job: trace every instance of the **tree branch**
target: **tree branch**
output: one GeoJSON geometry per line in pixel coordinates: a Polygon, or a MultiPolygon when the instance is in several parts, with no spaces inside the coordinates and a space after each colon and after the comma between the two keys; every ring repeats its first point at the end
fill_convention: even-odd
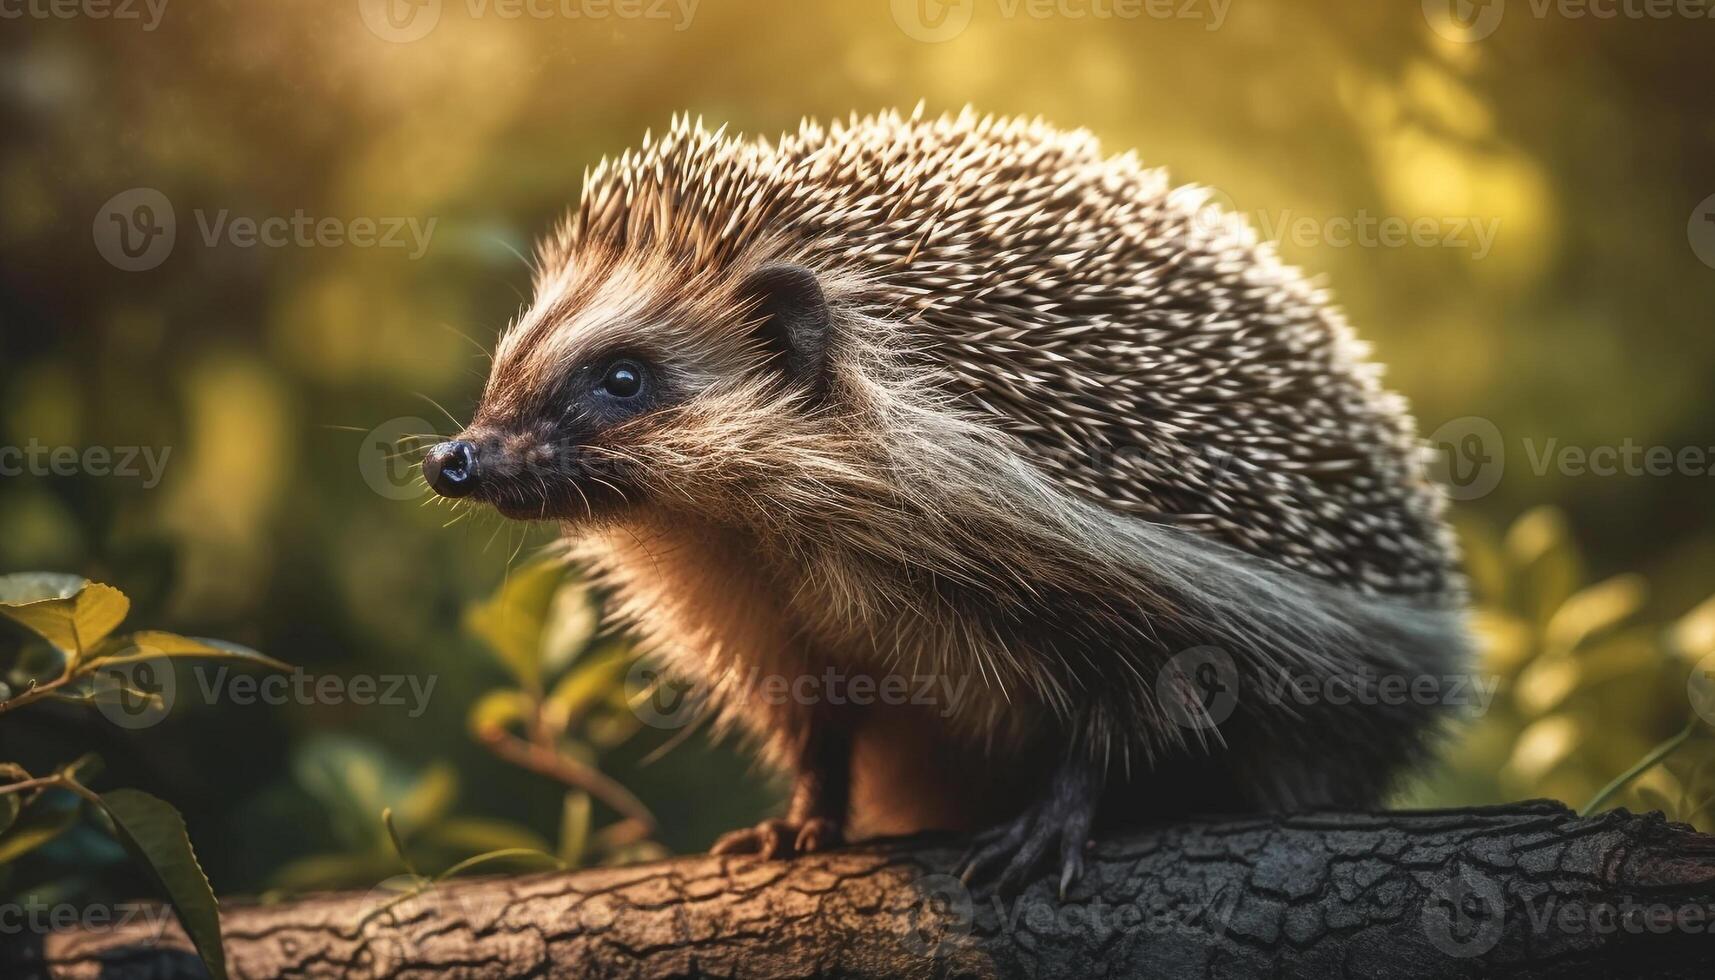
{"type": "MultiPolygon", "coordinates": [[[[451,883],[389,906],[389,893],[320,895],[273,906],[229,904],[224,913],[227,955],[235,977],[661,977],[694,975],[790,977],[1399,976],[1708,976],[1715,952],[1715,839],[1660,817],[1618,811],[1582,819],[1558,803],[1532,802],[1500,807],[1397,813],[1319,813],[1192,822],[1139,829],[1096,846],[1085,878],[1061,904],[1046,877],[1013,900],[965,890],[946,873],[962,849],[948,836],[881,842],[788,862],[694,856],[640,866],[451,883]]],[[[176,927],[156,941],[146,925],[104,931],[86,929],[0,943],[0,975],[121,978],[201,977],[201,969],[176,927]]]]}

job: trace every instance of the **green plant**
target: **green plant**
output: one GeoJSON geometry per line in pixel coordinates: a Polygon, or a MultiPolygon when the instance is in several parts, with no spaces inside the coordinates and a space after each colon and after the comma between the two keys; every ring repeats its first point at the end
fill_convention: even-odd
{"type": "Polygon", "coordinates": [[[598,767],[600,752],[628,740],[641,725],[626,697],[623,682],[636,654],[628,642],[601,634],[599,608],[588,585],[555,561],[537,561],[514,572],[489,599],[466,610],[466,628],[479,637],[511,676],[513,684],[487,692],[469,709],[469,726],[474,738],[499,758],[566,785],[559,853],[563,861],[578,863],[592,857],[608,861],[637,860],[665,853],[650,837],[657,827],[653,814],[633,793],[598,767]],[[592,799],[619,813],[620,819],[594,832],[589,829],[592,799]]]}
{"type": "Polygon", "coordinates": [[[1499,683],[1494,701],[1462,727],[1444,755],[1447,763],[1433,781],[1402,801],[1414,805],[1506,801],[1529,795],[1568,800],[1589,813],[1616,802],[1662,811],[1676,819],[1708,828],[1708,807],[1715,795],[1715,738],[1710,737],[1709,715],[1715,714],[1715,697],[1698,712],[1695,664],[1715,653],[1715,599],[1665,622],[1652,608],[1647,581],[1637,574],[1620,574],[1588,585],[1584,560],[1559,510],[1543,506],[1524,513],[1501,533],[1470,520],[1461,525],[1461,541],[1474,592],[1473,630],[1478,644],[1477,672],[1499,683]]]}
{"type": "MultiPolygon", "coordinates": [[[[169,658],[225,658],[286,670],[287,665],[235,644],[156,631],[114,635],[129,610],[129,599],[116,588],[65,574],[27,573],[0,577],[0,615],[25,627],[47,642],[16,663],[0,686],[0,716],[46,699],[99,705],[114,700],[132,707],[166,709],[159,691],[140,690],[137,680],[150,674],[142,667],[169,658]]],[[[70,831],[86,811],[154,875],[212,976],[226,977],[217,904],[192,847],[182,816],[168,803],[134,788],[96,792],[87,785],[100,766],[94,756],[85,756],[44,775],[33,775],[17,763],[0,762],[0,868],[70,831]],[[56,793],[70,793],[79,803],[71,808],[54,805],[56,793]]]]}
{"type": "Polygon", "coordinates": [[[403,899],[448,877],[495,865],[563,868],[648,859],[666,853],[651,837],[657,822],[647,807],[628,789],[598,767],[600,752],[625,742],[640,726],[625,696],[623,681],[635,655],[628,643],[601,634],[599,608],[588,587],[556,562],[535,562],[511,573],[491,597],[466,610],[465,627],[485,645],[513,683],[478,697],[467,714],[471,737],[498,759],[566,785],[555,842],[514,822],[454,814],[460,780],[451,765],[436,761],[416,771],[371,741],[351,735],[318,735],[306,741],[293,756],[297,783],[327,814],[339,847],[293,860],[273,875],[271,884],[286,891],[365,885],[406,875],[403,899]],[[593,825],[597,802],[619,815],[617,819],[597,829],[593,825]]]}
{"type": "Polygon", "coordinates": [[[454,767],[440,760],[415,771],[368,739],[346,734],[324,734],[311,737],[294,753],[292,766],[297,785],[327,816],[337,847],[291,860],[272,876],[272,886],[290,892],[341,887],[366,887],[401,873],[430,878],[459,873],[475,865],[503,861],[516,865],[558,864],[552,845],[534,831],[507,821],[454,815],[452,811],[460,786],[454,767]]]}

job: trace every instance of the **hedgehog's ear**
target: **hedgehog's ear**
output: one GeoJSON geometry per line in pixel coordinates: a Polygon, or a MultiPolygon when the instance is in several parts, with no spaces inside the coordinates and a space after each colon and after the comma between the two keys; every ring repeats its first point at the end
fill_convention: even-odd
{"type": "Polygon", "coordinates": [[[755,302],[753,317],[757,319],[756,335],[771,356],[771,366],[784,372],[792,381],[806,384],[819,394],[825,382],[831,317],[825,297],[815,274],[804,267],[792,265],[768,265],[751,274],[743,285],[743,296],[755,302]]]}

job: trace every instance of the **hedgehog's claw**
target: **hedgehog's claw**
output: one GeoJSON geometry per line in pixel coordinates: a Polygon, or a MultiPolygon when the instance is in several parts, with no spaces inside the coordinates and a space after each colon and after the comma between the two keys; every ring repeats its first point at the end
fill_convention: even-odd
{"type": "Polygon", "coordinates": [[[1083,852],[1087,846],[1100,792],[1096,781],[1086,767],[1072,763],[1056,773],[1047,795],[1013,820],[979,834],[957,867],[960,880],[967,885],[990,877],[996,869],[1000,869],[996,887],[1001,894],[1018,894],[1033,880],[1043,859],[1056,842],[1061,869],[1058,892],[1062,900],[1083,872],[1083,852]]]}
{"type": "Polygon", "coordinates": [[[752,827],[738,829],[721,835],[709,849],[712,855],[754,855],[766,860],[785,856],[795,836],[795,829],[782,820],[771,819],[762,821],[752,827]]]}
{"type": "Polygon", "coordinates": [[[801,822],[778,819],[764,820],[752,827],[732,831],[720,836],[709,850],[712,855],[753,855],[765,860],[783,859],[823,851],[839,845],[842,840],[841,830],[835,822],[826,818],[812,818],[801,822]]]}
{"type": "Polygon", "coordinates": [[[843,840],[843,835],[837,821],[824,817],[815,817],[804,820],[800,825],[794,839],[794,847],[797,854],[802,855],[816,853],[839,846],[843,840]]]}

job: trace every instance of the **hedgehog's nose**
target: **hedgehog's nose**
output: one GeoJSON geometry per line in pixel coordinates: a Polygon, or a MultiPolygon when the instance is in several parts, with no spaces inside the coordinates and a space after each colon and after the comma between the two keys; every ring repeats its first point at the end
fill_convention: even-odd
{"type": "Polygon", "coordinates": [[[429,450],[422,463],[425,480],[436,493],[448,498],[462,498],[473,492],[479,484],[475,447],[468,441],[456,440],[439,443],[429,450]]]}

